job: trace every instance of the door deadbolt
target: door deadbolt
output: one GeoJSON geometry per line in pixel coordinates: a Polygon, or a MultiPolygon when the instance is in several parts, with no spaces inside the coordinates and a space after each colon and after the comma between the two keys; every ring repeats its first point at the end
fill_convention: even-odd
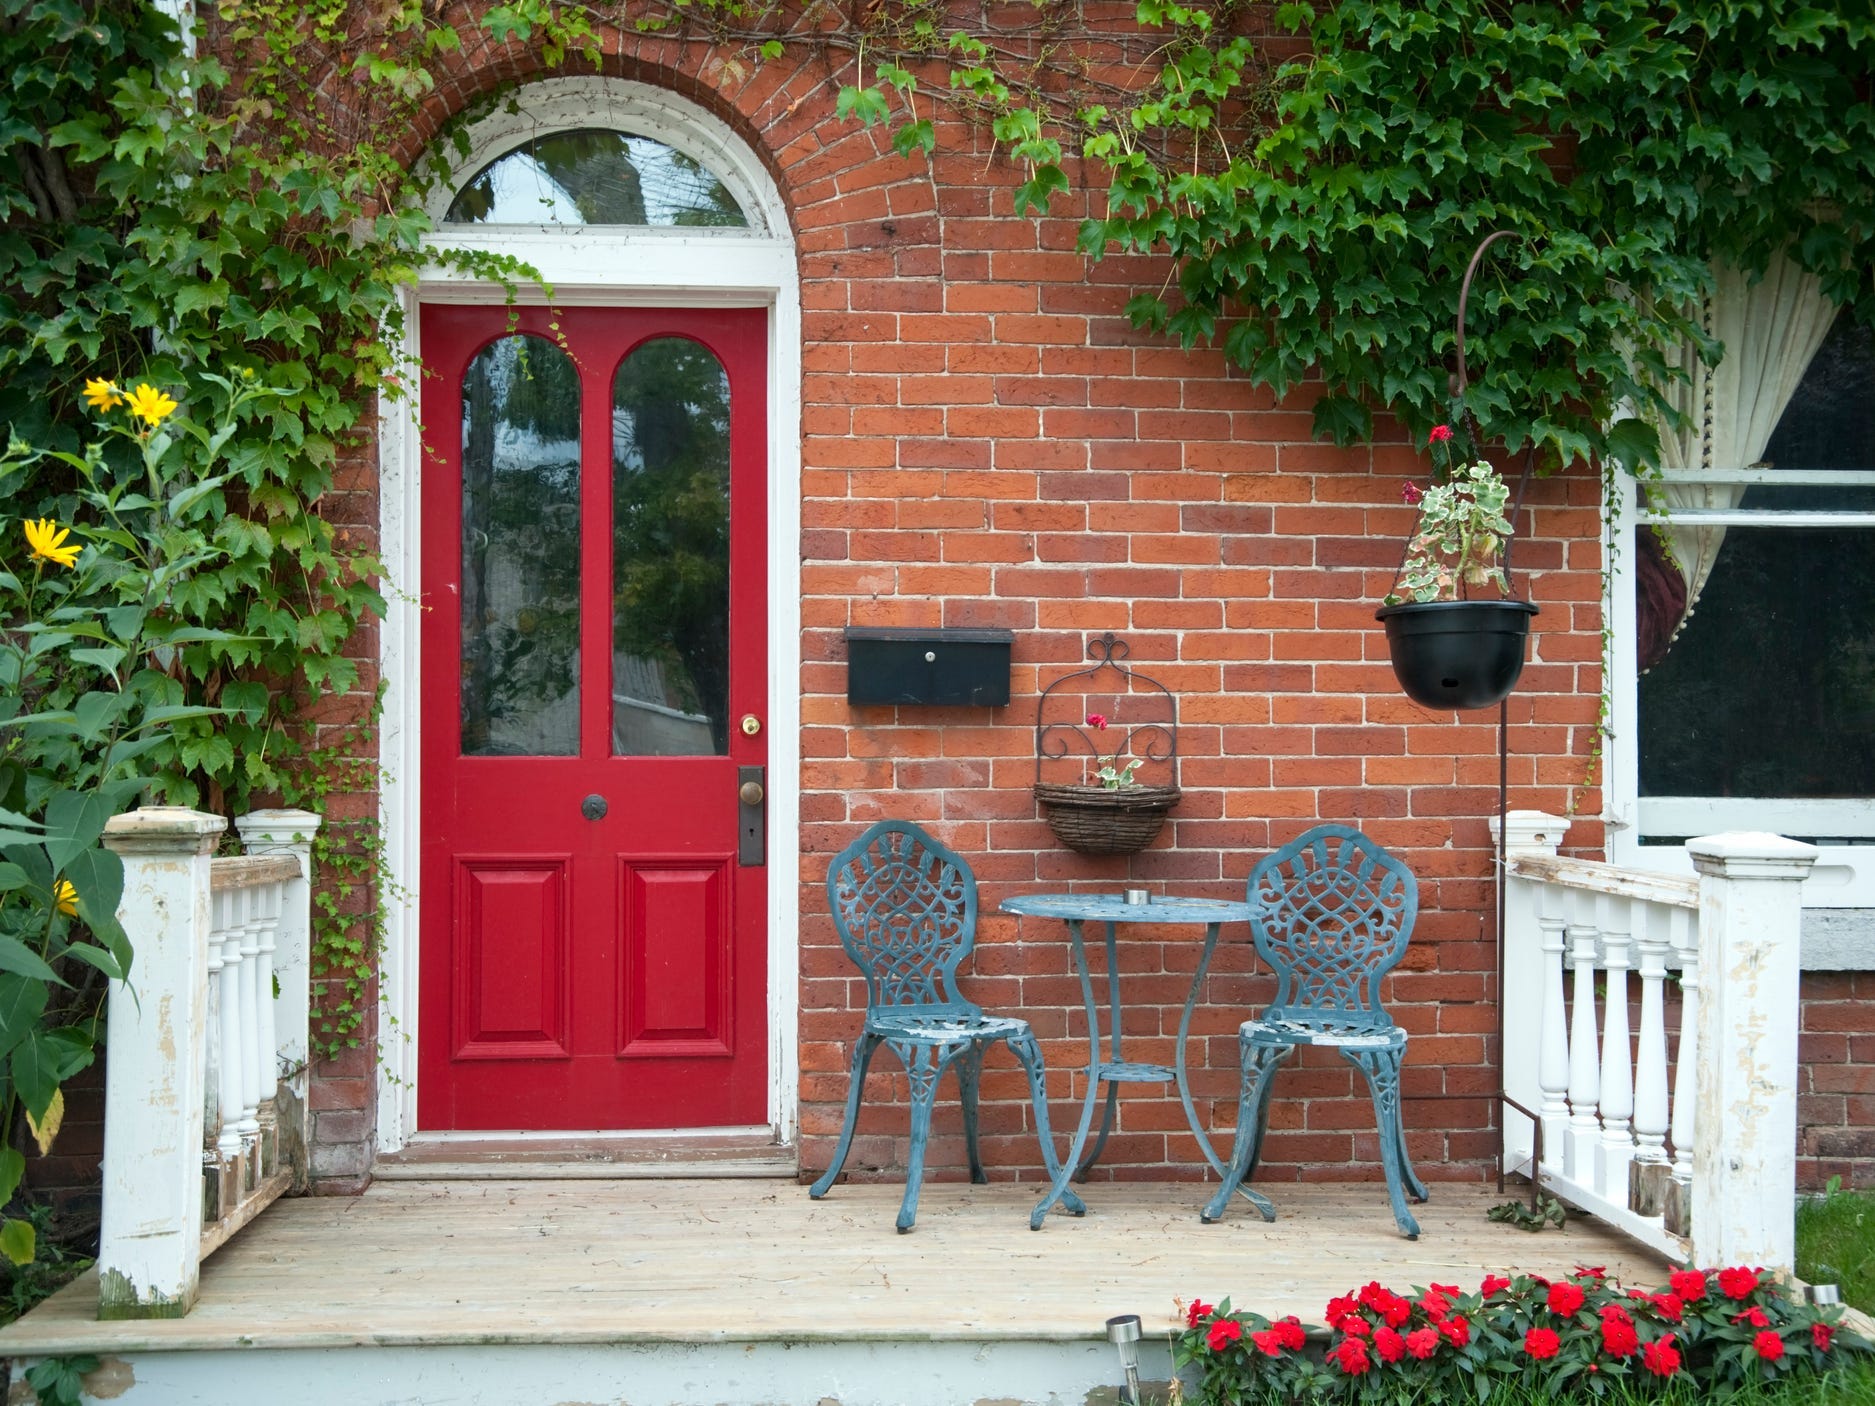
{"type": "Polygon", "coordinates": [[[741,784],[738,794],[741,805],[752,807],[761,805],[765,797],[765,792],[763,787],[759,782],[749,781],[741,784]]]}
{"type": "Polygon", "coordinates": [[[590,821],[596,821],[604,818],[608,811],[608,803],[602,795],[592,794],[583,799],[580,805],[581,815],[590,821]]]}
{"type": "Polygon", "coordinates": [[[760,733],[762,725],[760,719],[753,714],[745,714],[740,721],[740,727],[744,735],[752,737],[760,733]]]}

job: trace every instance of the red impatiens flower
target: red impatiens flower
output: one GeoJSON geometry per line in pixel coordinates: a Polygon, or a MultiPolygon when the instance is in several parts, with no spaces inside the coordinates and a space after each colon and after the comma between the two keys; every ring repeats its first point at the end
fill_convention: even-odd
{"type": "Polygon", "coordinates": [[[1704,1272],[1695,1270],[1686,1270],[1672,1273],[1669,1278],[1669,1284],[1672,1292],[1685,1302],[1693,1302],[1704,1299],[1708,1280],[1704,1272]]]}
{"type": "MultiPolygon", "coordinates": [[[[1445,1286],[1434,1285],[1429,1287],[1421,1297],[1420,1305],[1430,1319],[1436,1323],[1448,1313],[1451,1307],[1451,1300],[1445,1286]]],[[[1449,1294],[1454,1295],[1459,1291],[1452,1289],[1449,1294]]]]}
{"type": "Polygon", "coordinates": [[[1682,1321],[1684,1306],[1678,1295],[1673,1293],[1660,1293],[1650,1296],[1650,1300],[1663,1317],[1669,1321],[1677,1323],[1682,1321]]]}
{"type": "Polygon", "coordinates": [[[1767,1329],[1756,1334],[1753,1340],[1753,1347],[1759,1357],[1766,1361],[1776,1361],[1784,1356],[1785,1348],[1780,1333],[1767,1329]]]}
{"type": "Polygon", "coordinates": [[[1606,1304],[1598,1312],[1604,1322],[1615,1321],[1631,1326],[1633,1319],[1626,1309],[1619,1304],[1606,1304]]]}
{"type": "Polygon", "coordinates": [[[1207,1335],[1207,1345],[1212,1352],[1220,1352],[1233,1343],[1240,1341],[1243,1335],[1242,1325],[1235,1318],[1224,1318],[1213,1321],[1207,1335]]]}
{"type": "Polygon", "coordinates": [[[1468,1321],[1461,1315],[1452,1315],[1441,1321],[1437,1326],[1440,1334],[1456,1346],[1463,1347],[1469,1342],[1470,1335],[1468,1321]]]}
{"type": "Polygon", "coordinates": [[[1251,1333],[1251,1338],[1256,1348],[1265,1355],[1273,1358],[1279,1356],[1283,1346],[1279,1336],[1274,1329],[1251,1333]]]}
{"type": "Polygon", "coordinates": [[[1358,1301],[1352,1296],[1341,1296],[1330,1300],[1325,1309],[1323,1321],[1331,1325],[1338,1325],[1341,1319],[1358,1310],[1358,1301]]]}
{"type": "Polygon", "coordinates": [[[1436,1350],[1440,1339],[1439,1331],[1431,1327],[1424,1327],[1407,1334],[1405,1338],[1405,1346],[1414,1358],[1421,1360],[1429,1359],[1436,1350]]]}
{"type": "Polygon", "coordinates": [[[1337,1366],[1348,1375],[1361,1375],[1369,1371],[1372,1365],[1365,1344],[1356,1338],[1346,1338],[1334,1349],[1331,1355],[1337,1366]]]}
{"type": "Polygon", "coordinates": [[[1362,1318],[1356,1314],[1350,1314],[1343,1317],[1335,1326],[1342,1332],[1351,1337],[1364,1338],[1369,1337],[1371,1330],[1370,1325],[1362,1318]]]}
{"type": "Polygon", "coordinates": [[[1603,1321],[1602,1336],[1604,1350],[1612,1357],[1624,1357],[1632,1355],[1640,1347],[1638,1335],[1630,1322],[1610,1318],[1603,1321]]]}
{"type": "Polygon", "coordinates": [[[1377,1354],[1384,1363],[1391,1364],[1399,1361],[1405,1352],[1405,1344],[1401,1335],[1390,1326],[1383,1326],[1376,1329],[1373,1340],[1377,1354]]]}
{"type": "Polygon", "coordinates": [[[1449,425],[1442,424],[1433,426],[1429,433],[1428,445],[1448,442],[1453,438],[1453,432],[1449,425]]]}
{"type": "Polygon", "coordinates": [[[1719,1287],[1726,1297],[1735,1300],[1741,1300],[1747,1297],[1759,1287],[1759,1272],[1743,1267],[1720,1269],[1718,1277],[1719,1287]]]}
{"type": "Polygon", "coordinates": [[[1097,713],[1090,713],[1086,719],[1087,725],[1097,730],[1105,730],[1107,726],[1107,719],[1104,715],[1097,713]]]}
{"type": "Polygon", "coordinates": [[[1420,503],[1423,497],[1422,491],[1410,481],[1404,481],[1401,488],[1401,496],[1404,503],[1408,505],[1416,505],[1420,503]]]}
{"type": "Polygon", "coordinates": [[[1527,1332],[1523,1345],[1525,1352],[1532,1358],[1538,1360],[1546,1360],[1557,1355],[1560,1349],[1560,1338],[1555,1331],[1545,1328],[1533,1328],[1527,1332]]]}
{"type": "Polygon", "coordinates": [[[1578,1265],[1573,1272],[1576,1277],[1590,1279],[1598,1282],[1607,1278],[1605,1267],[1599,1266],[1584,1266],[1578,1265]]]}
{"type": "Polygon", "coordinates": [[[1195,1327],[1200,1320],[1215,1312],[1215,1306],[1196,1299],[1187,1308],[1187,1319],[1189,1327],[1195,1327]]]}
{"type": "Polygon", "coordinates": [[[1830,1351],[1833,1334],[1832,1326],[1822,1323],[1812,1324],[1812,1338],[1814,1346],[1820,1351],[1825,1352],[1830,1351]]]}
{"type": "Polygon", "coordinates": [[[1480,1289],[1481,1295],[1488,1298],[1495,1293],[1509,1288],[1511,1283],[1510,1278],[1492,1275],[1487,1275],[1481,1284],[1480,1289]]]}
{"type": "Polygon", "coordinates": [[[1306,1334],[1297,1317],[1291,1315],[1273,1324],[1272,1329],[1277,1335],[1279,1343],[1285,1348],[1292,1350],[1300,1350],[1306,1344],[1306,1334]]]}
{"type": "Polygon", "coordinates": [[[1388,1326],[1396,1329],[1408,1321],[1411,1315],[1411,1302],[1386,1289],[1377,1282],[1371,1282],[1359,1292],[1359,1302],[1379,1314],[1388,1326]]]}
{"type": "Polygon", "coordinates": [[[1770,1326],[1770,1319],[1762,1307],[1754,1306],[1747,1311],[1734,1316],[1732,1320],[1735,1324],[1743,1322],[1757,1328],[1765,1328],[1770,1326]]]}
{"type": "Polygon", "coordinates": [[[1564,1317],[1572,1316],[1583,1304],[1585,1296],[1580,1287],[1568,1281],[1560,1281],[1550,1286],[1546,1300],[1549,1311],[1564,1317]]]}
{"type": "Polygon", "coordinates": [[[1673,1335],[1669,1334],[1656,1341],[1647,1344],[1642,1353],[1643,1364],[1647,1371],[1659,1377],[1669,1377],[1679,1370],[1682,1362],[1681,1355],[1675,1347],[1673,1335]]]}

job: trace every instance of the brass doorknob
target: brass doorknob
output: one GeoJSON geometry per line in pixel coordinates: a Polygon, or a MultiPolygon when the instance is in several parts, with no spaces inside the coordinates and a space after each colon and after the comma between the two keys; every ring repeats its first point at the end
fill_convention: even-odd
{"type": "Polygon", "coordinates": [[[738,794],[742,805],[751,807],[759,805],[763,802],[765,795],[764,787],[758,782],[748,781],[740,786],[738,794]]]}
{"type": "Polygon", "coordinates": [[[753,737],[760,733],[762,725],[760,719],[752,714],[745,714],[740,721],[741,731],[747,736],[753,737]]]}

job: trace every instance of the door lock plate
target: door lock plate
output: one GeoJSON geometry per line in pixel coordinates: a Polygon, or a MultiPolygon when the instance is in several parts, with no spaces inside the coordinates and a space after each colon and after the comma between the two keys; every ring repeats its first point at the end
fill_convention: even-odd
{"type": "Polygon", "coordinates": [[[738,864],[744,868],[765,865],[765,766],[738,766],[738,864]]]}

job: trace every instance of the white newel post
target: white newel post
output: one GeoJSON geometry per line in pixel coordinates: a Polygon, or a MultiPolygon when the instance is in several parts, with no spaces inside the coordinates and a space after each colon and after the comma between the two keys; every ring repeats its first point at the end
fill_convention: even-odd
{"type": "Polygon", "coordinates": [[[107,824],[103,843],[123,858],[126,882],[118,914],[135,952],[130,984],[112,981],[109,990],[102,1208],[99,1261],[99,1318],[177,1317],[187,1313],[198,1294],[203,1188],[203,1145],[211,853],[227,824],[223,818],[177,807],[156,807],[116,816],[107,824]]]}
{"type": "Polygon", "coordinates": [[[263,1021],[262,1030],[271,1034],[270,1047],[291,1077],[282,1077],[276,1111],[281,1142],[281,1162],[292,1167],[294,1190],[305,1191],[310,1171],[306,1150],[309,1127],[306,1103],[312,945],[310,895],[313,838],[322,824],[319,815],[301,810],[278,809],[253,812],[235,819],[244,853],[250,855],[289,854],[298,860],[301,876],[285,885],[272,943],[271,978],[261,996],[263,1006],[271,1009],[271,1021],[263,1021]],[[274,981],[278,983],[278,999],[267,999],[274,981]]]}
{"type": "Polygon", "coordinates": [[[1690,840],[1686,847],[1700,875],[1698,1069],[1691,1225],[1694,1261],[1701,1267],[1743,1265],[1788,1270],[1793,1265],[1801,888],[1819,853],[1810,845],[1768,834],[1736,833],[1690,840]]]}
{"type": "MultiPolygon", "coordinates": [[[[1536,885],[1505,879],[1504,990],[1498,994],[1504,1012],[1503,1089],[1526,1108],[1543,1113],[1542,1067],[1546,1057],[1567,1059],[1563,1031],[1546,1026],[1551,960],[1539,911],[1536,885]]],[[[1534,810],[1512,810],[1505,818],[1505,861],[1522,854],[1554,856],[1569,825],[1568,819],[1534,810]]],[[[1506,1167],[1513,1169],[1532,1159],[1534,1142],[1530,1120],[1508,1108],[1501,1113],[1506,1167]]],[[[1554,996],[1558,1017],[1562,1007],[1560,956],[1554,963],[1554,996]]],[[[1545,1127],[1545,1160],[1559,1156],[1561,1148],[1545,1127]]],[[[1498,816],[1488,819],[1494,842],[1498,831],[1498,816]]]]}

